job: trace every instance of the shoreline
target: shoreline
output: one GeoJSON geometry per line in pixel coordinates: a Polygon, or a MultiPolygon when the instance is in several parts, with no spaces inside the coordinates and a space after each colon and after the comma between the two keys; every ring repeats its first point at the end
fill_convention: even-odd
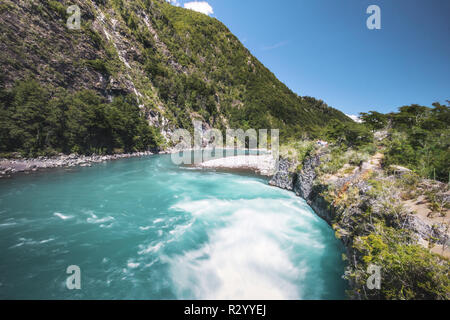
{"type": "Polygon", "coordinates": [[[214,159],[203,162],[197,165],[197,167],[205,169],[213,169],[244,170],[248,170],[253,171],[260,175],[264,176],[269,177],[273,176],[277,170],[276,166],[277,162],[273,157],[274,156],[270,155],[243,155],[214,159]]]}
{"type": "MultiPolygon", "coordinates": [[[[4,158],[0,158],[0,179],[5,178],[10,178],[20,173],[42,172],[49,169],[60,168],[89,167],[96,163],[101,163],[115,160],[156,155],[174,154],[179,152],[194,151],[202,150],[203,151],[213,150],[214,148],[203,148],[199,149],[193,148],[189,148],[181,150],[171,149],[154,152],[147,151],[141,152],[127,153],[108,155],[98,155],[94,154],[89,156],[76,154],[60,154],[56,156],[47,157],[43,156],[35,158],[12,159],[4,158]]],[[[250,151],[255,151],[268,152],[267,149],[250,149],[250,151]]],[[[228,150],[233,148],[216,148],[219,150],[228,150]]],[[[246,168],[249,170],[255,171],[255,168],[246,168]]]]}
{"type": "MultiPolygon", "coordinates": [[[[57,168],[85,167],[89,167],[93,164],[122,159],[148,156],[156,154],[149,151],[141,152],[107,155],[95,155],[88,156],[84,155],[72,154],[68,155],[62,154],[58,156],[50,157],[27,158],[23,159],[0,159],[0,178],[9,178],[16,174],[21,173],[39,172],[41,170],[57,168]]],[[[158,154],[166,153],[165,151],[158,154]]]]}

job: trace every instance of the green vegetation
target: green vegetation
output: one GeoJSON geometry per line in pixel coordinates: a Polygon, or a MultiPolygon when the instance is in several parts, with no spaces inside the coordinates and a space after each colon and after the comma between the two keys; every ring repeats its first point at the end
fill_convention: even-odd
{"type": "Polygon", "coordinates": [[[355,166],[360,166],[363,161],[367,161],[371,155],[369,152],[362,150],[357,150],[349,149],[347,150],[337,146],[331,147],[330,153],[326,154],[322,159],[321,166],[317,169],[319,173],[333,174],[339,171],[345,164],[349,164],[354,167],[355,166]]]}
{"type": "Polygon", "coordinates": [[[115,7],[120,13],[135,36],[145,49],[145,69],[149,78],[158,90],[158,95],[171,112],[174,121],[179,127],[191,127],[191,117],[200,118],[219,129],[225,128],[224,118],[228,120],[228,127],[248,129],[279,128],[281,137],[299,137],[306,133],[312,137],[318,136],[320,128],[333,118],[343,122],[349,122],[348,118],[340,112],[329,107],[322,101],[309,97],[299,97],[283,84],[249,52],[231,32],[219,21],[200,13],[172,6],[164,1],[153,2],[147,1],[137,1],[132,5],[120,0],[115,0],[115,7]],[[146,8],[151,24],[155,28],[159,38],[167,47],[168,52],[158,51],[155,41],[144,24],[140,25],[134,22],[138,18],[132,13],[142,6],[146,8]]]}
{"type": "Polygon", "coordinates": [[[94,59],[96,60],[85,60],[84,63],[85,65],[90,67],[97,71],[101,72],[103,74],[108,74],[110,73],[108,69],[107,63],[103,60],[99,59],[94,59]]]}
{"type": "Polygon", "coordinates": [[[359,148],[367,145],[373,143],[373,135],[371,131],[365,126],[361,124],[353,122],[349,123],[343,123],[336,120],[332,120],[328,125],[325,130],[324,135],[328,140],[340,146],[347,147],[352,147],[359,148]]]}
{"type": "MultiPolygon", "coordinates": [[[[449,277],[450,267],[448,260],[431,252],[426,248],[417,243],[417,235],[410,229],[405,228],[408,214],[400,201],[404,192],[417,192],[419,180],[416,174],[406,175],[396,180],[375,172],[356,184],[349,183],[339,187],[330,184],[323,194],[328,201],[334,205],[336,212],[332,222],[336,235],[340,238],[345,237],[350,247],[348,259],[349,265],[345,277],[353,284],[349,292],[351,298],[361,299],[450,299],[450,281],[449,277]],[[379,290],[367,290],[366,283],[369,276],[368,269],[371,264],[381,267],[381,285],[379,290]]],[[[437,239],[429,238],[430,243],[437,239]]]]}
{"type": "Polygon", "coordinates": [[[448,182],[450,169],[450,105],[433,104],[433,108],[415,105],[401,107],[398,112],[385,115],[374,111],[361,114],[362,124],[353,122],[343,114],[315,98],[297,96],[256,59],[222,23],[203,14],[169,5],[165,0],[96,0],[95,4],[105,16],[105,24],[92,23],[99,12],[94,12],[92,2],[74,1],[83,7],[82,31],[67,32],[65,22],[67,1],[48,1],[43,4],[33,2],[31,14],[11,1],[0,4],[0,14],[15,14],[18,29],[0,26],[5,50],[0,53],[0,59],[7,85],[0,82],[0,157],[19,153],[25,156],[53,155],[58,152],[92,154],[154,150],[164,145],[159,130],[148,125],[143,113],[158,108],[173,128],[192,129],[192,119],[202,120],[219,129],[229,128],[256,129],[280,128],[281,140],[287,143],[280,150],[282,155],[297,164],[296,170],[301,171],[304,160],[319,151],[314,138],[324,138],[331,144],[321,156],[321,164],[316,170],[318,178],[313,188],[335,209],[332,223],[337,235],[349,244],[349,271],[346,277],[354,284],[351,297],[382,299],[449,299],[449,263],[418,245],[411,233],[404,229],[406,213],[400,202],[425,195],[433,215],[444,218],[448,204],[443,185],[425,191],[419,188],[423,177],[448,182]],[[367,268],[372,263],[382,266],[382,290],[366,292],[367,268]],[[384,153],[385,172],[356,170],[377,151],[384,153]],[[346,180],[339,184],[326,184],[324,176],[338,173],[346,175],[361,173],[356,182],[346,180]],[[397,177],[388,172],[390,165],[403,165],[414,172],[397,177]],[[47,22],[36,28],[30,28],[21,21],[29,21],[29,15],[39,16],[47,22]],[[131,82],[142,94],[144,109],[139,109],[134,96],[123,94],[132,91],[131,82]],[[82,82],[82,87],[95,88],[100,77],[106,85],[97,92],[72,87],[82,82]],[[112,92],[117,96],[110,102],[105,99],[105,92],[112,92]],[[133,67],[128,69],[119,57],[119,51],[133,67]],[[26,79],[26,74],[34,74],[38,80],[26,79]],[[114,34],[110,28],[111,18],[115,20],[114,34]],[[18,42],[16,33],[25,35],[18,42]],[[106,31],[115,36],[107,38],[106,31]]]}
{"type": "MultiPolygon", "coordinates": [[[[374,142],[374,131],[385,131],[387,137],[379,143],[385,156],[383,165],[388,169],[392,165],[399,165],[407,167],[423,177],[445,182],[449,182],[450,167],[450,100],[445,106],[435,102],[432,108],[416,105],[406,106],[399,108],[399,112],[387,114],[383,114],[373,111],[366,113],[361,113],[362,124],[356,123],[344,123],[333,119],[322,132],[323,137],[344,151],[349,148],[373,154],[376,150],[374,142]]],[[[332,157],[336,163],[336,169],[341,161],[337,159],[339,152],[334,152],[332,157]]]]}
{"type": "Polygon", "coordinates": [[[48,6],[62,18],[66,18],[67,16],[67,9],[64,5],[57,1],[51,0],[49,1],[48,2],[48,6]]]}
{"type": "Polygon", "coordinates": [[[356,267],[355,271],[348,276],[351,280],[357,282],[359,288],[364,288],[368,276],[367,269],[370,264],[383,266],[381,275],[382,283],[380,290],[358,290],[352,293],[366,299],[413,300],[423,299],[442,300],[449,299],[450,287],[450,266],[447,261],[443,261],[437,256],[431,253],[425,248],[415,244],[411,244],[409,232],[383,226],[381,223],[375,227],[377,231],[366,236],[358,237],[354,244],[355,248],[363,255],[360,264],[356,267]]]}
{"type": "Polygon", "coordinates": [[[360,113],[360,118],[364,123],[364,124],[368,127],[373,131],[380,130],[386,127],[387,123],[387,117],[383,114],[375,111],[371,111],[368,113],[360,113]]]}
{"type": "MultiPolygon", "coordinates": [[[[443,235],[437,236],[436,230],[448,229],[447,216],[450,205],[448,201],[449,185],[437,181],[448,182],[450,161],[449,137],[450,107],[436,103],[430,108],[416,105],[401,107],[398,112],[385,115],[374,111],[361,114],[362,123],[348,124],[332,120],[320,133],[331,145],[320,150],[320,165],[315,168],[317,178],[313,187],[316,194],[321,196],[329,206],[333,215],[330,222],[338,237],[348,246],[348,266],[345,276],[351,284],[349,296],[356,299],[431,299],[450,300],[450,264],[445,257],[430,251],[438,242],[442,247],[443,235]],[[427,237],[428,248],[419,244],[414,223],[409,221],[414,213],[404,206],[409,199],[415,204],[427,203],[430,212],[427,217],[437,223],[428,226],[433,230],[427,237]],[[369,275],[368,269],[371,264],[381,268],[381,286],[379,290],[369,290],[366,285],[369,275]],[[372,158],[374,162],[363,170],[361,165],[377,152],[382,154],[372,158]],[[400,168],[402,172],[398,173],[399,165],[409,168],[411,172],[400,168]],[[384,170],[376,165],[382,160],[384,170]]],[[[283,148],[288,152],[281,155],[292,158],[296,153],[293,142],[283,148]]]]}
{"type": "MultiPolygon", "coordinates": [[[[108,138],[105,132],[111,132],[113,125],[101,125],[97,131],[89,134],[97,138],[84,140],[71,133],[63,133],[49,128],[53,105],[68,95],[79,104],[76,108],[81,114],[72,111],[67,104],[62,112],[68,125],[77,121],[69,117],[81,117],[95,123],[109,121],[109,107],[115,103],[106,103],[105,99],[110,93],[119,96],[139,91],[139,104],[144,106],[141,111],[147,114],[151,111],[168,120],[166,127],[192,129],[192,120],[200,120],[222,131],[228,128],[280,129],[280,138],[319,137],[324,126],[331,120],[351,124],[350,118],[315,98],[298,96],[282,83],[246,49],[236,37],[218,20],[197,12],[173,6],[163,0],[144,0],[126,1],[122,0],[85,2],[81,1],[33,1],[31,12],[26,6],[7,0],[5,6],[15,8],[12,19],[24,37],[20,42],[7,24],[2,30],[2,39],[6,49],[0,55],[0,64],[4,67],[5,87],[14,89],[6,94],[13,95],[12,102],[2,101],[2,107],[7,114],[5,124],[9,129],[2,129],[1,152],[20,151],[26,154],[37,154],[49,151],[109,152],[125,144],[124,148],[139,148],[114,137],[108,138]],[[26,124],[22,137],[19,116],[12,116],[13,108],[25,114],[16,98],[17,82],[25,79],[32,74],[43,91],[32,108],[35,115],[21,116],[26,124]],[[65,23],[67,6],[78,3],[83,14],[81,30],[75,32],[67,29],[65,23]],[[41,17],[48,22],[30,29],[24,24],[32,15],[41,17]],[[81,93],[83,88],[94,88],[97,92],[91,92],[99,101],[81,93]],[[96,17],[104,17],[104,22],[96,22],[96,17]],[[63,141],[57,143],[56,132],[63,141]],[[100,117],[91,120],[92,113],[100,117]],[[132,67],[127,67],[124,60],[132,67]]],[[[24,98],[24,104],[32,103],[24,98]]]]}
{"type": "Polygon", "coordinates": [[[61,89],[55,91],[41,86],[34,80],[19,81],[11,90],[0,89],[0,152],[4,154],[18,152],[25,156],[51,155],[61,152],[66,153],[75,152],[85,154],[100,154],[111,153],[115,150],[121,150],[125,152],[153,150],[158,148],[162,142],[158,131],[154,128],[150,127],[142,115],[133,97],[117,97],[110,103],[106,103],[104,99],[93,91],[86,90],[74,93],[61,89]]]}
{"type": "MultiPolygon", "coordinates": [[[[311,155],[314,150],[316,150],[317,145],[313,141],[307,140],[301,141],[293,141],[287,144],[283,144],[280,148],[280,156],[282,157],[298,163],[301,165],[306,158],[311,155]]],[[[301,169],[301,167],[298,168],[301,169]]]]}
{"type": "Polygon", "coordinates": [[[433,104],[434,108],[430,108],[417,105],[405,106],[400,108],[398,113],[392,113],[385,116],[391,124],[391,134],[387,143],[387,149],[385,161],[385,165],[388,166],[392,164],[403,165],[416,172],[421,176],[445,182],[449,182],[450,166],[450,102],[447,100],[447,106],[436,103],[433,104]]]}
{"type": "MultiPolygon", "coordinates": [[[[380,145],[385,156],[383,165],[388,168],[392,165],[399,165],[407,167],[423,177],[445,182],[449,182],[450,168],[450,100],[446,106],[439,103],[434,103],[432,108],[416,105],[406,106],[399,108],[399,112],[384,114],[374,111],[367,113],[361,113],[362,124],[357,123],[347,124],[333,119],[323,131],[322,135],[331,142],[343,149],[352,148],[356,150],[364,149],[370,153],[375,152],[375,147],[373,141],[373,133],[377,131],[385,131],[387,138],[382,141],[380,145]]],[[[333,158],[340,155],[334,153],[333,158]]],[[[341,161],[336,159],[336,164],[341,161]]]]}

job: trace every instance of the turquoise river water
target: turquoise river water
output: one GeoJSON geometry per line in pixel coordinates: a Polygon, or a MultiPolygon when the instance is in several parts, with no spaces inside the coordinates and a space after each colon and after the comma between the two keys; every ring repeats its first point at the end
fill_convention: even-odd
{"type": "Polygon", "coordinates": [[[118,160],[85,168],[57,169],[42,173],[24,174],[0,181],[0,299],[344,299],[346,286],[341,277],[344,271],[342,259],[343,248],[328,225],[316,215],[304,200],[287,191],[268,186],[268,180],[251,174],[207,171],[173,165],[170,155],[157,155],[148,157],[118,160]],[[71,265],[79,266],[81,273],[81,290],[69,290],[66,286],[66,268],[71,265]]]}

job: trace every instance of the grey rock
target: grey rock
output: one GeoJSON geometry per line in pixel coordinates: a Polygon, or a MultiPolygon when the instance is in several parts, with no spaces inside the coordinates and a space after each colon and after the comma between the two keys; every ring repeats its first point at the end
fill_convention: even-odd
{"type": "Polygon", "coordinates": [[[314,169],[320,165],[320,154],[315,156],[309,157],[304,161],[302,170],[301,170],[300,174],[296,175],[296,179],[294,183],[294,192],[298,195],[306,200],[310,197],[313,186],[314,181],[317,175],[314,169]]]}
{"type": "Polygon", "coordinates": [[[292,191],[294,187],[294,180],[295,174],[292,173],[292,169],[294,165],[295,164],[286,159],[280,159],[278,163],[278,169],[274,176],[272,178],[269,183],[269,185],[292,191]]]}

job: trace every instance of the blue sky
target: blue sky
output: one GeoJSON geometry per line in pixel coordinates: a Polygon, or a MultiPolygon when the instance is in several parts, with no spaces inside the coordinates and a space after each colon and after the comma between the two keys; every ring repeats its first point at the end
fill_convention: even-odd
{"type": "Polygon", "coordinates": [[[450,0],[281,0],[209,0],[202,4],[179,0],[177,4],[205,12],[223,22],[243,43],[249,50],[283,82],[297,94],[313,96],[348,114],[355,114],[372,110],[383,112],[395,111],[400,106],[416,103],[430,106],[435,100],[443,103],[450,98],[450,0]],[[369,30],[366,26],[368,15],[365,10],[373,3],[381,8],[381,30],[369,30]]]}

